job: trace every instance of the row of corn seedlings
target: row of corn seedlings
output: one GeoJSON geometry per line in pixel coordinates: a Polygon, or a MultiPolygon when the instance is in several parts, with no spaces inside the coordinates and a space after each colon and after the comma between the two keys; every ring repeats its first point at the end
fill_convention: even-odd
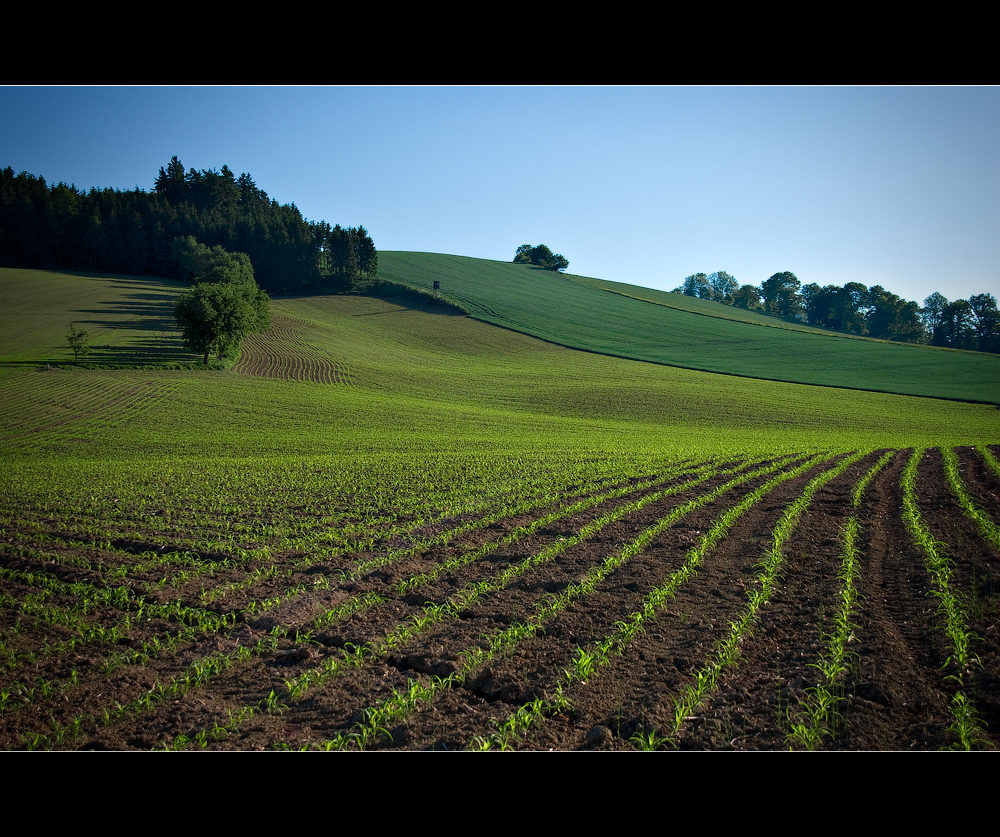
{"type": "MultiPolygon", "coordinates": [[[[389,601],[389,595],[411,592],[449,573],[480,560],[502,548],[510,545],[558,521],[637,491],[645,491],[665,479],[645,480],[637,485],[621,486],[566,505],[552,512],[513,529],[505,535],[463,554],[444,561],[433,569],[416,574],[384,587],[381,591],[370,591],[354,596],[318,617],[315,624],[317,628],[328,625],[379,604],[389,601]]],[[[665,490],[674,493],[692,488],[712,477],[718,472],[714,466],[703,466],[692,471],[690,478],[665,490]]],[[[660,492],[655,492],[642,500],[644,504],[664,495],[660,492]]]]}
{"type": "Polygon", "coordinates": [[[945,678],[956,684],[957,688],[951,702],[953,721],[952,730],[958,739],[957,747],[968,750],[981,741],[981,720],[977,717],[972,700],[965,693],[965,680],[979,660],[971,648],[976,637],[968,627],[966,609],[961,597],[950,582],[954,565],[947,552],[947,544],[934,538],[920,512],[916,491],[916,479],[919,464],[926,451],[918,448],[909,457],[901,478],[903,493],[903,519],[912,539],[925,556],[925,565],[931,580],[932,587],[930,594],[938,599],[938,612],[944,632],[951,645],[951,652],[943,667],[952,671],[945,678]]]}
{"type": "MultiPolygon", "coordinates": [[[[138,704],[140,708],[152,706],[166,695],[175,695],[179,693],[179,683],[185,692],[189,686],[190,676],[180,675],[167,683],[157,687],[148,694],[141,697],[138,704]]],[[[300,697],[299,691],[302,687],[301,681],[297,683],[289,682],[289,693],[294,697],[300,697]]],[[[282,705],[280,696],[272,692],[272,700],[268,702],[267,708],[273,709],[282,705]]],[[[200,685],[207,681],[207,677],[202,671],[197,678],[197,683],[200,685]]],[[[286,592],[286,596],[303,591],[304,585],[297,589],[286,592]]],[[[119,718],[130,713],[118,711],[110,716],[119,718]]],[[[222,668],[208,668],[209,674],[213,671],[222,672],[222,668]]],[[[147,644],[143,645],[143,652],[152,651],[147,644]]],[[[243,657],[230,659],[230,664],[235,661],[243,661],[243,657]]],[[[277,604],[277,600],[263,604],[277,604]]],[[[249,657],[244,650],[243,655],[249,657]]],[[[298,632],[296,638],[300,638],[298,632]]]]}
{"type": "Polygon", "coordinates": [[[706,665],[693,674],[694,683],[674,700],[674,717],[671,737],[676,738],[685,722],[710,693],[714,691],[723,670],[736,662],[740,645],[750,634],[760,608],[770,600],[780,584],[785,545],[818,490],[864,456],[863,452],[844,458],[837,464],[811,480],[797,499],[787,506],[773,532],[771,544],[758,563],[757,586],[748,593],[748,604],[731,624],[729,634],[717,644],[714,656],[706,665]]]}
{"type": "Polygon", "coordinates": [[[975,522],[982,536],[996,549],[1000,550],[1000,527],[988,516],[979,503],[974,500],[968,492],[960,476],[957,457],[953,448],[945,447],[941,449],[946,476],[949,486],[956,497],[964,514],[975,522]]]}
{"type": "MultiPolygon", "coordinates": [[[[75,715],[67,725],[60,724],[53,719],[51,733],[25,734],[23,742],[28,749],[51,749],[64,743],[68,729],[72,730],[71,740],[86,732],[96,732],[100,726],[108,727],[151,710],[161,704],[179,699],[193,689],[203,685],[240,663],[246,663],[250,658],[275,650],[277,637],[258,640],[255,647],[237,644],[232,651],[220,652],[195,660],[183,671],[163,683],[157,681],[151,688],[129,703],[106,706],[101,714],[88,713],[75,715]]],[[[262,699],[256,709],[273,709],[275,695],[272,691],[269,698],[262,699]]]]}
{"type": "MultiPolygon", "coordinates": [[[[464,682],[466,678],[498,655],[509,651],[519,643],[536,634],[548,622],[576,600],[593,593],[608,575],[624,566],[662,532],[687,515],[736,487],[775,470],[772,464],[737,477],[678,506],[623,547],[621,551],[607,557],[587,573],[583,579],[570,585],[559,594],[550,594],[537,604],[533,615],[509,627],[482,639],[481,644],[471,647],[461,654],[455,672],[448,677],[435,679],[427,686],[410,684],[407,688],[365,711],[363,721],[352,730],[340,734],[325,745],[336,748],[351,746],[364,748],[385,734],[389,726],[399,722],[415,709],[418,702],[428,703],[439,693],[464,682]]],[[[557,690],[554,709],[551,701],[536,701],[535,710],[557,711],[567,705],[560,702],[561,692],[557,690]]],[[[817,457],[775,479],[783,481],[815,464],[817,457]]],[[[510,732],[518,723],[533,716],[534,710],[516,713],[518,720],[506,728],[510,732]]],[[[503,742],[491,737],[490,746],[503,746],[503,742]]],[[[566,546],[557,544],[549,550],[562,552],[566,546]]],[[[572,539],[576,544],[584,539],[581,534],[572,539]]],[[[622,517],[621,510],[617,510],[613,517],[622,517]]],[[[468,607],[469,601],[462,601],[461,608],[468,607]]]]}
{"type": "MultiPolygon", "coordinates": [[[[477,737],[469,745],[475,749],[508,749],[514,737],[539,721],[539,713],[550,716],[562,712],[567,690],[576,683],[585,684],[602,668],[624,652],[658,615],[667,602],[674,598],[681,585],[692,578],[705,557],[728,533],[733,524],[775,488],[814,467],[823,457],[817,456],[784,473],[779,474],[743,497],[739,502],[722,512],[686,555],[683,565],[644,597],[642,608],[615,623],[615,632],[585,649],[578,648],[572,666],[563,670],[563,676],[555,685],[555,701],[551,706],[543,700],[526,713],[523,706],[488,738],[477,737]]],[[[643,550],[657,533],[675,521],[667,517],[628,548],[634,555],[643,550]]],[[[647,739],[640,735],[634,743],[647,749],[653,744],[664,745],[671,739],[651,733],[647,739]]],[[[698,683],[704,684],[708,681],[703,677],[698,683]]]]}
{"type": "MultiPolygon", "coordinates": [[[[551,544],[540,552],[502,570],[489,579],[467,584],[441,604],[428,603],[419,612],[400,623],[379,640],[362,646],[350,645],[339,654],[327,657],[320,666],[305,672],[293,681],[288,681],[282,701],[293,702],[300,700],[310,687],[326,682],[331,678],[386,656],[445,621],[457,619],[461,613],[486,596],[499,592],[525,573],[556,558],[568,549],[593,537],[606,526],[652,503],[685,491],[711,477],[711,473],[702,473],[684,482],[664,488],[623,504],[585,524],[576,534],[551,544]]],[[[367,746],[387,719],[416,706],[413,696],[419,694],[424,699],[440,690],[451,686],[464,676],[460,667],[451,678],[440,678],[430,687],[410,685],[379,708],[371,708],[362,727],[340,736],[328,746],[367,746]]],[[[722,492],[775,469],[786,462],[785,458],[780,461],[738,476],[725,485],[684,505],[685,513],[708,502],[722,492]]],[[[467,666],[477,666],[483,664],[482,649],[477,647],[466,653],[467,666]]],[[[514,626],[513,633],[520,639],[527,635],[529,628],[514,626]]],[[[493,654],[510,639],[502,637],[494,640],[493,654]]],[[[510,541],[514,532],[499,541],[503,544],[510,541]]],[[[744,466],[739,465],[729,471],[741,471],[744,466]]]]}
{"type": "Polygon", "coordinates": [[[849,647],[858,629],[854,621],[854,613],[859,594],[856,584],[860,571],[860,553],[857,546],[860,535],[860,523],[857,515],[865,491],[872,480],[885,466],[895,453],[891,451],[884,454],[856,484],[852,494],[853,512],[846,522],[841,533],[838,602],[833,618],[834,630],[826,639],[826,649],[813,666],[820,673],[820,679],[815,686],[807,690],[807,697],[800,709],[796,720],[790,719],[791,729],[788,740],[812,750],[819,746],[826,737],[832,737],[837,716],[836,707],[842,695],[841,681],[849,671],[851,654],[849,647]]]}

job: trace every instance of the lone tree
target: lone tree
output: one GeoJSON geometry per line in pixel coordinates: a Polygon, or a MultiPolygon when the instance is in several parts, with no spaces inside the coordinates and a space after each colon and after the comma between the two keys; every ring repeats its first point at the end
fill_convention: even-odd
{"type": "Polygon", "coordinates": [[[567,269],[570,262],[560,254],[553,254],[549,247],[543,244],[533,247],[528,244],[518,246],[513,262],[538,266],[548,270],[558,271],[567,269]]]}
{"type": "Polygon", "coordinates": [[[270,325],[269,297],[255,282],[248,257],[244,254],[213,254],[214,258],[207,259],[207,268],[203,274],[194,277],[198,284],[178,298],[174,311],[175,319],[182,331],[185,344],[190,350],[204,356],[204,365],[208,364],[209,354],[213,351],[222,359],[237,350],[244,338],[250,334],[266,330],[270,325]]]}
{"type": "Polygon", "coordinates": [[[76,328],[75,324],[71,323],[67,333],[67,343],[74,356],[75,362],[78,364],[81,358],[86,356],[90,350],[88,342],[88,331],[76,328]]]}

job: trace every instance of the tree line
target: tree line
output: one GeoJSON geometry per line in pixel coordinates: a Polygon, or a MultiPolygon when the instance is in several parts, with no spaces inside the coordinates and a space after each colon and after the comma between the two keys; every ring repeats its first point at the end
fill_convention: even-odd
{"type": "Polygon", "coordinates": [[[272,293],[349,290],[377,271],[377,250],[364,226],[354,228],[307,221],[294,204],[280,204],[257,186],[248,173],[236,177],[230,169],[186,170],[176,155],[158,173],[152,191],[90,188],[89,193],[62,182],[49,186],[43,177],[23,172],[16,175],[11,167],[0,170],[0,265],[110,272],[188,278],[176,258],[175,240],[191,237],[201,244],[248,256],[260,287],[272,293]]]}
{"type": "Polygon", "coordinates": [[[922,307],[915,302],[906,300],[878,285],[868,286],[851,281],[842,287],[812,283],[805,285],[791,272],[777,272],[758,286],[738,283],[726,270],[710,274],[700,273],[689,276],[672,292],[806,322],[811,325],[900,342],[928,343],[937,346],[1000,353],[1000,312],[993,294],[985,293],[974,295],[967,300],[950,301],[937,291],[926,299],[922,307]]]}

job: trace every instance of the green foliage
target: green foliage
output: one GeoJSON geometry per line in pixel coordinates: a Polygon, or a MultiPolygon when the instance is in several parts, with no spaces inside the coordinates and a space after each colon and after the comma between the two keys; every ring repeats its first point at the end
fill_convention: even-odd
{"type": "Polygon", "coordinates": [[[786,271],[773,275],[762,283],[761,287],[764,309],[769,313],[786,318],[793,318],[802,311],[802,303],[798,293],[801,284],[793,273],[786,271]]]}
{"type": "Polygon", "coordinates": [[[544,243],[533,247],[526,244],[518,247],[513,262],[519,264],[531,264],[547,270],[558,271],[566,270],[569,264],[568,260],[560,254],[554,254],[544,243]]]}
{"type": "Polygon", "coordinates": [[[192,235],[174,240],[172,254],[177,263],[180,278],[198,283],[237,282],[256,284],[253,269],[248,256],[244,253],[230,253],[220,246],[211,247],[198,243],[192,235]]]}
{"type": "Polygon", "coordinates": [[[71,323],[68,329],[66,338],[70,351],[73,353],[75,362],[79,363],[79,361],[89,353],[90,349],[88,341],[88,331],[76,328],[75,324],[71,323]]]}
{"type": "Polygon", "coordinates": [[[703,299],[714,299],[714,293],[712,287],[706,274],[699,273],[686,277],[681,287],[682,293],[687,296],[703,299]]]}
{"type": "Polygon", "coordinates": [[[178,299],[174,309],[175,320],[182,330],[185,344],[193,352],[204,355],[204,364],[208,365],[209,352],[215,351],[221,360],[237,350],[244,338],[253,333],[263,331],[270,327],[270,300],[266,293],[257,287],[249,261],[245,254],[229,254],[219,248],[208,249],[192,240],[184,242],[180,257],[193,269],[196,286],[178,299]]]}
{"type": "Polygon", "coordinates": [[[760,290],[755,286],[748,284],[743,284],[733,295],[733,305],[739,308],[750,311],[758,311],[762,310],[760,298],[760,290]]]}
{"type": "Polygon", "coordinates": [[[358,290],[363,278],[374,280],[378,269],[378,256],[372,240],[363,226],[356,228],[343,228],[339,225],[332,227],[322,222],[316,227],[316,237],[320,247],[320,268],[323,275],[332,279],[334,286],[341,291],[358,290]]]}
{"type": "MultiPolygon", "coordinates": [[[[0,168],[0,265],[15,267],[43,267],[162,276],[177,276],[178,266],[175,238],[196,237],[230,251],[246,252],[260,286],[272,292],[313,289],[331,277],[338,282],[346,263],[337,260],[346,253],[331,254],[331,225],[306,221],[294,203],[281,205],[258,187],[247,172],[238,177],[224,164],[220,170],[187,170],[175,155],[166,167],[161,168],[152,191],[93,188],[86,193],[64,183],[48,186],[42,177],[0,168]]],[[[352,263],[360,275],[374,276],[378,257],[371,238],[361,226],[347,230],[352,263]]],[[[189,269],[181,265],[181,278],[189,278],[189,269]]]]}
{"type": "Polygon", "coordinates": [[[708,279],[712,287],[714,300],[731,306],[734,302],[734,296],[740,287],[735,278],[725,271],[716,271],[709,276],[708,279]]]}

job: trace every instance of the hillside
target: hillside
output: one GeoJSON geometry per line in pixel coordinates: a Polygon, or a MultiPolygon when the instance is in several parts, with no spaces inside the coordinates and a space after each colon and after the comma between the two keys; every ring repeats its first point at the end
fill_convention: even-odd
{"type": "MultiPolygon", "coordinates": [[[[1000,606],[1000,411],[996,406],[722,375],[566,348],[405,295],[284,297],[273,302],[271,330],[248,339],[232,369],[202,369],[180,348],[170,315],[177,284],[147,279],[0,271],[0,750],[280,750],[995,749],[1000,743],[1000,644],[995,625],[1000,606]],[[63,338],[69,321],[93,333],[98,368],[74,367],[63,338]]],[[[554,277],[555,287],[574,289],[573,279],[554,277]]],[[[572,294],[581,317],[589,296],[572,294]]],[[[736,324],[766,335],[779,330],[736,324]]]]}
{"type": "Polygon", "coordinates": [[[198,361],[181,347],[170,309],[179,283],[129,277],[84,277],[36,271],[0,271],[0,376],[7,419],[21,429],[8,439],[14,448],[74,450],[89,456],[123,450],[148,455],[157,449],[238,455],[242,450],[323,453],[332,443],[410,449],[461,443],[491,443],[498,435],[514,446],[621,444],[618,440],[642,432],[643,445],[702,448],[845,447],[864,439],[869,446],[932,445],[948,439],[980,440],[982,432],[1000,432],[999,412],[991,407],[723,376],[572,350],[468,318],[404,306],[390,300],[348,296],[282,298],[272,302],[274,326],[268,334],[250,338],[233,373],[165,371],[155,374],[149,369],[198,361]],[[145,372],[75,370],[63,336],[69,321],[91,331],[95,362],[118,366],[146,362],[145,372]],[[148,391],[141,414],[115,393],[132,391],[139,380],[148,391]],[[95,416],[82,406],[96,398],[110,402],[95,416]],[[114,439],[102,437],[102,421],[116,427],[114,439]],[[64,366],[63,371],[36,372],[46,364],[64,366]],[[86,445],[76,424],[87,422],[86,445]],[[268,433],[259,431],[266,415],[268,433]]]}
{"type": "Polygon", "coordinates": [[[442,295],[463,305],[473,317],[573,348],[687,368],[763,379],[1000,404],[1000,356],[877,341],[792,324],[717,304],[599,280],[557,274],[524,265],[447,255],[391,251],[380,253],[380,274],[389,279],[429,290],[439,280],[442,295]]]}

